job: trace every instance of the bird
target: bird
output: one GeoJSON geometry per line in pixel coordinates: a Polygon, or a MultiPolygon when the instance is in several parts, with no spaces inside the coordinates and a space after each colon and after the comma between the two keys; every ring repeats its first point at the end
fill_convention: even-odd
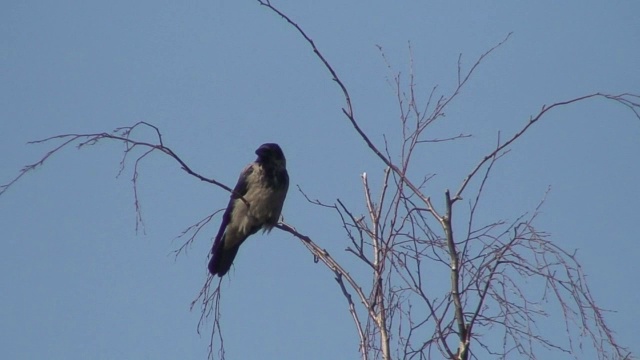
{"type": "Polygon", "coordinates": [[[222,221],[212,247],[210,260],[208,266],[209,271],[212,275],[222,277],[228,272],[238,251],[241,244],[249,237],[261,229],[265,232],[270,232],[279,220],[289,186],[289,177],[286,168],[286,161],[283,151],[277,143],[264,143],[255,152],[257,159],[244,168],[232,193],[227,207],[222,217],[222,221]]]}

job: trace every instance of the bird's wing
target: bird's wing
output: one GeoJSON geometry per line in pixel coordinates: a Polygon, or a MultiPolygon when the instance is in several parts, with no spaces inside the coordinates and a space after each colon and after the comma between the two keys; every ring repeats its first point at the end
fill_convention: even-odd
{"type": "Polygon", "coordinates": [[[272,227],[276,225],[280,219],[281,214],[286,196],[288,191],[289,183],[289,177],[287,172],[288,171],[284,170],[277,173],[276,175],[278,179],[279,189],[275,193],[275,198],[273,202],[274,211],[273,212],[273,218],[269,219],[267,224],[269,227],[264,229],[270,231],[272,227]]]}
{"type": "Polygon", "coordinates": [[[242,172],[239,178],[237,183],[232,192],[230,198],[228,205],[223,215],[219,230],[216,236],[212,249],[212,254],[215,254],[215,249],[219,246],[226,228],[230,221],[231,215],[233,211],[235,201],[243,196],[247,194],[248,188],[248,184],[247,180],[250,175],[254,170],[253,163],[247,166],[242,172]]]}

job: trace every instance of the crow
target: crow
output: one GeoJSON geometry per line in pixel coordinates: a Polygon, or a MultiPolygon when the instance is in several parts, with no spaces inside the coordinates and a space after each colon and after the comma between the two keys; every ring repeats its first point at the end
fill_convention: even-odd
{"type": "Polygon", "coordinates": [[[249,237],[261,229],[267,232],[271,230],[278,222],[289,186],[289,178],[286,168],[286,162],[283,152],[278,144],[272,143],[264,143],[255,152],[258,156],[256,160],[244,168],[231,195],[211,251],[212,255],[208,266],[209,272],[213,275],[224,276],[229,270],[241,244],[249,237]]]}

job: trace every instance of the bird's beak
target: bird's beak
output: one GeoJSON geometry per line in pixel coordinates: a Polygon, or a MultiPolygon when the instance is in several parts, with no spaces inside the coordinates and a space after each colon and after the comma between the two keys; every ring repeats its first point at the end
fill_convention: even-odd
{"type": "Polygon", "coordinates": [[[268,150],[268,149],[262,146],[255,151],[255,154],[262,157],[263,156],[265,156],[268,150]]]}

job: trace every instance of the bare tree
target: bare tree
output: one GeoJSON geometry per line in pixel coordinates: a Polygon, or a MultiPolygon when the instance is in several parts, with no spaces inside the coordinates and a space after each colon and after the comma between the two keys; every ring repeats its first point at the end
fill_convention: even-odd
{"type": "MultiPolygon", "coordinates": [[[[332,205],[309,200],[317,205],[334,207],[352,244],[346,249],[372,270],[369,283],[358,283],[324,251],[307,245],[333,272],[348,303],[361,343],[362,359],[429,358],[434,354],[450,359],[478,358],[471,345],[502,358],[515,352],[530,358],[536,358],[536,346],[574,354],[587,338],[602,359],[628,358],[628,352],[616,342],[589,290],[581,267],[574,255],[555,245],[546,234],[535,227],[534,221],[543,202],[530,214],[524,214],[511,224],[498,220],[489,224],[478,224],[475,220],[485,185],[495,162],[509,150],[510,146],[551,110],[596,98],[604,98],[628,107],[639,120],[640,96],[626,93],[615,95],[595,93],[543,106],[538,113],[530,117],[517,132],[502,140],[498,133],[495,149],[481,157],[453,192],[445,190],[439,208],[423,190],[430,177],[415,170],[409,175],[412,157],[424,144],[462,139],[470,135],[462,134],[446,139],[429,139],[425,136],[427,127],[444,117],[445,110],[458,95],[484,58],[508,40],[509,36],[479,57],[469,70],[463,70],[459,57],[457,83],[451,94],[437,95],[435,87],[423,100],[415,91],[413,70],[405,89],[399,74],[394,78],[402,133],[402,142],[399,149],[390,150],[387,141],[382,147],[374,144],[359,125],[348,90],[333,67],[303,29],[287,15],[267,1],[258,0],[261,4],[280,16],[293,27],[312,49],[342,91],[345,102],[343,113],[360,137],[385,167],[381,188],[373,194],[366,173],[362,174],[363,192],[367,211],[365,216],[357,215],[340,201],[332,205]],[[535,319],[549,315],[542,304],[553,300],[561,306],[568,339],[549,339],[536,330],[535,319]],[[524,279],[539,278],[544,287],[544,295],[532,294],[523,288],[524,279]],[[502,348],[489,345],[482,334],[485,329],[502,332],[502,348]],[[450,286],[444,289],[434,288],[428,281],[435,276],[449,276],[450,286]],[[438,272],[425,273],[425,263],[441,265],[438,272]],[[467,209],[459,209],[464,196],[470,198],[467,209]],[[354,302],[350,292],[357,294],[359,302],[354,302]],[[343,279],[347,279],[350,289],[345,286],[343,279]]],[[[303,236],[283,226],[285,230],[304,240],[303,236]]]]}
{"type": "MultiPolygon", "coordinates": [[[[380,160],[381,178],[371,181],[367,173],[362,174],[363,205],[346,204],[339,198],[334,204],[313,199],[300,189],[310,204],[332,210],[340,218],[347,239],[346,250],[369,270],[370,278],[357,279],[327,251],[291,224],[279,223],[278,228],[300,240],[313,255],[315,262],[321,262],[329,269],[337,284],[337,295],[343,295],[360,341],[361,359],[418,359],[443,358],[460,360],[484,358],[489,355],[499,358],[522,357],[536,360],[541,349],[573,354],[577,359],[582,346],[591,346],[601,359],[628,359],[632,355],[616,341],[589,289],[581,266],[573,253],[559,247],[534,223],[545,198],[529,213],[519,215],[515,221],[496,220],[488,223],[478,222],[481,202],[494,165],[528,130],[555,109],[599,98],[627,107],[640,120],[640,96],[628,93],[616,94],[594,93],[546,105],[524,122],[519,130],[506,136],[497,133],[495,146],[487,154],[479,154],[476,163],[460,181],[442,194],[427,194],[424,187],[432,177],[422,172],[412,160],[428,146],[439,142],[462,141],[471,134],[461,134],[447,138],[431,139],[426,136],[429,126],[443,120],[445,112],[460,93],[483,60],[508,40],[509,36],[480,56],[469,69],[464,69],[459,58],[456,85],[450,93],[440,95],[435,87],[425,96],[417,93],[412,70],[407,80],[397,74],[391,82],[395,89],[402,137],[399,147],[386,142],[376,145],[359,124],[348,89],[333,66],[302,27],[268,1],[258,0],[259,4],[278,15],[292,27],[313,51],[344,96],[343,114],[361,140],[380,160]],[[550,316],[549,303],[560,308],[567,337],[562,339],[546,337],[536,326],[535,320],[550,316]],[[541,293],[528,290],[522,284],[533,279],[540,284],[541,293]],[[433,279],[446,279],[447,286],[438,285],[433,279]],[[381,184],[374,189],[373,182],[381,184]]],[[[0,188],[0,196],[24,175],[42,164],[63,148],[73,145],[81,148],[110,140],[125,144],[120,170],[124,170],[129,157],[133,157],[133,184],[136,209],[136,227],[143,222],[137,195],[137,178],[141,161],[152,152],[160,152],[175,160],[187,174],[231,192],[228,186],[199,174],[163,143],[160,130],[147,122],[141,123],[103,133],[64,134],[33,142],[56,144],[35,163],[25,166],[16,177],[0,188]],[[151,130],[157,139],[153,142],[137,141],[134,131],[151,130]]],[[[202,311],[198,331],[212,318],[210,357],[225,357],[220,314],[220,284],[209,275],[192,305],[202,311]]],[[[210,238],[201,230],[218,212],[213,212],[186,229],[177,237],[184,241],[176,251],[176,257],[199,237],[210,238]]]]}

